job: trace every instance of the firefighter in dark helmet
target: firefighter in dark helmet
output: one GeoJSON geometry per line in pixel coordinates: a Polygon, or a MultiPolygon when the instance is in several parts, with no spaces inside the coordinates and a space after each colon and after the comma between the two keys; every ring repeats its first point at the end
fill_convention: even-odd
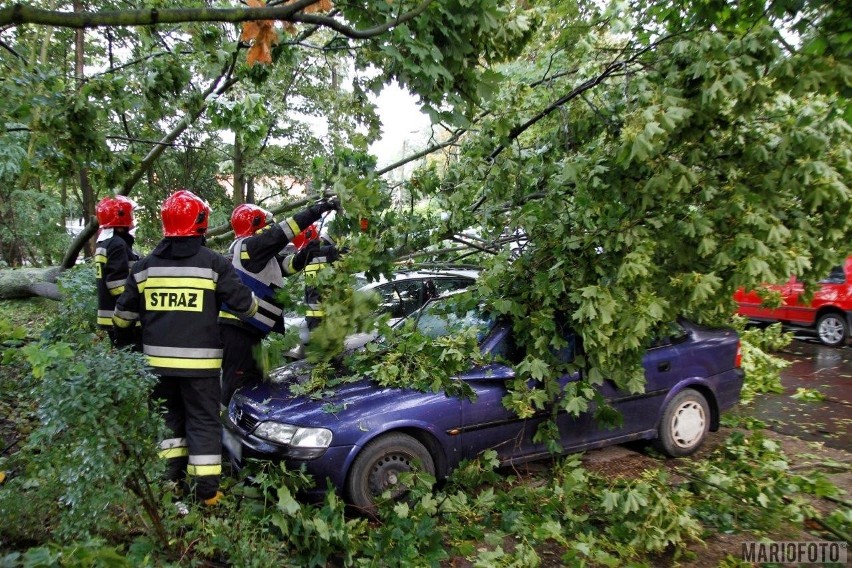
{"type": "Polygon", "coordinates": [[[97,325],[108,333],[111,341],[115,344],[114,326],[112,318],[117,298],[124,290],[126,280],[134,263],[139,259],[139,255],[132,250],[134,239],[132,232],[134,226],[133,211],[136,204],[126,196],[118,195],[114,197],[105,197],[96,205],[96,215],[100,228],[96,241],[95,259],[96,281],[98,298],[97,315],[97,325]]]}
{"type": "Polygon", "coordinates": [[[222,427],[219,419],[220,375],[223,353],[217,320],[221,305],[225,302],[241,317],[251,317],[257,310],[257,303],[250,289],[242,283],[228,259],[204,246],[204,236],[208,228],[210,206],[203,200],[188,190],[178,190],[165,200],[161,208],[164,237],[151,254],[134,264],[124,292],[117,301],[114,317],[115,328],[126,330],[141,320],[143,353],[159,379],[151,398],[163,402],[166,426],[171,430],[171,438],[161,441],[160,454],[167,460],[167,478],[194,489],[194,497],[208,505],[216,505],[223,495],[219,490],[222,427]]]}
{"type": "Polygon", "coordinates": [[[284,278],[302,270],[307,260],[306,255],[285,254],[284,249],[292,241],[298,240],[306,229],[326,213],[341,208],[336,197],[319,201],[293,216],[276,223],[271,212],[252,204],[243,204],[236,207],[231,215],[231,223],[236,238],[230,248],[233,263],[242,281],[251,288],[258,300],[259,309],[253,317],[241,321],[228,303],[220,313],[221,331],[224,349],[221,404],[227,407],[233,394],[239,387],[263,379],[263,373],[257,359],[262,339],[272,331],[284,333],[283,309],[274,294],[284,285],[284,278]]]}

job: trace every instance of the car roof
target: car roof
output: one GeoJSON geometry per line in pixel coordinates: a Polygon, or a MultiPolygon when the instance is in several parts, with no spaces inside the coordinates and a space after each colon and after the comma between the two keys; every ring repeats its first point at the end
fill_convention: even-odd
{"type": "MultiPolygon", "coordinates": [[[[424,279],[432,277],[437,278],[463,278],[475,280],[479,277],[481,270],[474,268],[466,268],[434,268],[404,269],[394,272],[392,279],[388,279],[381,275],[378,280],[364,284],[358,289],[367,290],[391,281],[397,282],[414,279],[424,279]]],[[[355,278],[362,279],[367,279],[363,273],[358,273],[355,278]]]]}

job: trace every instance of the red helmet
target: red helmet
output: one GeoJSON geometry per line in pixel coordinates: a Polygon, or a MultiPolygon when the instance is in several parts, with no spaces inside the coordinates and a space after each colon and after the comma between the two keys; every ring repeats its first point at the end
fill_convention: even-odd
{"type": "Polygon", "coordinates": [[[255,205],[249,204],[241,204],[235,208],[231,216],[231,225],[235,233],[236,238],[248,236],[272,223],[273,219],[273,213],[255,205]]]}
{"type": "Polygon", "coordinates": [[[306,228],[292,239],[291,243],[295,246],[297,250],[301,250],[312,241],[319,239],[319,231],[315,223],[306,228]]]}
{"type": "Polygon", "coordinates": [[[132,200],[125,196],[121,195],[113,197],[105,197],[96,205],[96,214],[99,225],[103,228],[116,227],[123,227],[130,228],[134,226],[132,212],[136,205],[132,200]]]}
{"type": "Polygon", "coordinates": [[[211,209],[207,202],[188,190],[178,190],[166,199],[161,206],[161,213],[164,235],[165,237],[203,236],[207,231],[211,209]]]}

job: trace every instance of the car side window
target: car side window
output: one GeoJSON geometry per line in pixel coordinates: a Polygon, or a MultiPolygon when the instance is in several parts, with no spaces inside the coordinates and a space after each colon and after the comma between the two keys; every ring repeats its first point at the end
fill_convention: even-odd
{"type": "Polygon", "coordinates": [[[516,345],[513,335],[510,330],[506,331],[495,328],[495,332],[504,334],[499,342],[491,348],[488,354],[495,359],[500,359],[506,362],[513,363],[519,363],[522,358],[519,350],[516,345]]]}
{"type": "Polygon", "coordinates": [[[827,278],[821,280],[821,283],[838,284],[842,284],[846,282],[846,275],[842,266],[837,266],[832,268],[827,278]]]}
{"type": "Polygon", "coordinates": [[[437,278],[432,280],[434,283],[438,295],[448,292],[463,289],[468,287],[472,284],[472,280],[459,278],[437,278]]]}
{"type": "Polygon", "coordinates": [[[423,282],[418,280],[416,281],[408,281],[395,283],[395,287],[401,304],[401,309],[402,317],[409,315],[421,307],[424,302],[422,295],[423,287],[423,282]]]}
{"type": "Polygon", "coordinates": [[[579,339],[575,331],[570,327],[568,315],[563,313],[557,313],[555,320],[556,326],[559,334],[568,344],[558,349],[551,348],[552,353],[557,360],[563,363],[569,363],[573,361],[576,356],[579,339]]]}
{"type": "Polygon", "coordinates": [[[379,309],[381,313],[387,313],[393,318],[400,318],[405,316],[404,309],[401,298],[394,283],[389,283],[377,287],[373,290],[380,296],[381,300],[379,309]]]}
{"type": "Polygon", "coordinates": [[[688,333],[684,327],[679,322],[670,322],[663,331],[652,338],[649,348],[657,348],[677,344],[687,339],[688,333]]]}

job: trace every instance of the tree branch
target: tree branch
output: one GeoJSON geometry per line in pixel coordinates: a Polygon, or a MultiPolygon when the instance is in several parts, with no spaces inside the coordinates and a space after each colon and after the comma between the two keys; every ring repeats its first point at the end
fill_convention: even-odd
{"type": "Polygon", "coordinates": [[[366,39],[380,35],[400,24],[411,20],[425,11],[434,0],[425,0],[410,11],[399,15],[393,19],[383,24],[363,30],[356,30],[347,26],[332,18],[325,16],[320,16],[312,14],[297,14],[292,17],[290,21],[315,24],[332,29],[345,36],[351,39],[366,39]]]}
{"type": "MultiPolygon", "coordinates": [[[[168,147],[200,117],[207,108],[212,95],[220,95],[240,81],[232,76],[237,59],[237,51],[235,51],[230,62],[218,77],[214,79],[203,94],[201,104],[193,111],[186,114],[169,133],[164,136],[149,152],[141,162],[135,172],[127,178],[118,194],[127,196],[133,188],[164,151],[168,147]],[[222,84],[219,84],[227,77],[231,77],[222,84]]],[[[95,234],[99,225],[96,218],[92,218],[86,226],[72,242],[61,264],[62,269],[71,268],[75,263],[80,251],[88,240],[95,234]]]]}
{"type": "Polygon", "coordinates": [[[195,22],[225,22],[234,23],[263,20],[280,20],[313,24],[329,28],[351,39],[366,39],[380,35],[400,24],[409,21],[425,11],[434,0],[425,0],[411,10],[373,28],[358,30],[345,25],[332,17],[301,13],[302,9],[316,2],[316,0],[298,0],[282,6],[255,8],[229,8],[225,9],[205,8],[154,9],[90,12],[68,12],[40,9],[19,3],[0,9],[0,26],[9,25],[34,24],[70,28],[92,28],[110,26],[128,27],[195,22]]]}
{"type": "MultiPolygon", "coordinates": [[[[550,104],[531,118],[511,129],[505,140],[496,146],[487,159],[491,164],[507,146],[527,130],[556,110],[562,107],[563,105],[603,82],[617,71],[634,62],[647,52],[651,51],[661,44],[677,36],[687,32],[680,32],[666,36],[654,42],[639,50],[628,58],[624,59],[617,58],[611,62],[607,66],[600,74],[582,83],[550,104]]],[[[485,200],[484,195],[472,206],[471,211],[475,213],[485,200]]]]}
{"type": "Polygon", "coordinates": [[[428,147],[421,151],[403,158],[396,162],[376,171],[377,175],[382,175],[388,172],[403,166],[413,161],[430,154],[436,151],[452,145],[466,132],[466,129],[457,129],[448,140],[428,147]]]}

